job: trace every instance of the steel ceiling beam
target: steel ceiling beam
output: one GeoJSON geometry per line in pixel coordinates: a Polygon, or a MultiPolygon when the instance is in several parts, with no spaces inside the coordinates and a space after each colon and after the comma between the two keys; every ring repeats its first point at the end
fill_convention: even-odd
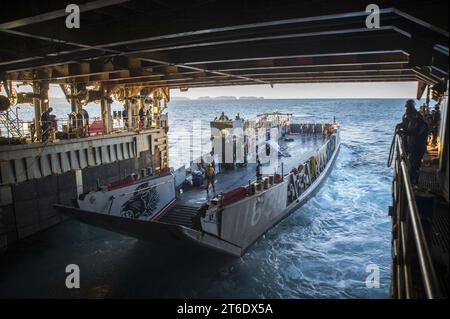
{"type": "MultiPolygon", "coordinates": [[[[124,41],[117,41],[117,32],[105,33],[116,41],[101,43],[98,37],[88,44],[68,38],[52,39],[45,34],[46,28],[36,30],[36,34],[25,24],[16,26],[1,24],[0,31],[18,37],[28,37],[38,41],[53,43],[61,46],[52,52],[52,48],[44,48],[34,57],[23,55],[15,61],[8,60],[0,62],[0,71],[28,71],[41,67],[50,67],[67,64],[79,65],[88,61],[118,57],[131,56],[150,66],[155,74],[150,75],[119,68],[112,70],[97,70],[66,76],[60,75],[58,80],[71,80],[74,76],[82,80],[126,83],[130,76],[138,81],[151,80],[171,82],[181,78],[197,81],[201,78],[224,78],[231,82],[251,82],[269,84],[265,79],[281,76],[322,72],[332,74],[346,67],[350,73],[358,74],[359,64],[362,70],[387,72],[396,66],[400,69],[411,69],[404,62],[411,61],[409,56],[431,56],[432,64],[431,76],[416,70],[415,77],[435,79],[434,72],[448,75],[448,62],[439,56],[444,55],[448,61],[448,47],[443,43],[449,32],[390,6],[382,10],[382,28],[377,30],[349,27],[364,21],[365,11],[345,12],[344,8],[330,7],[332,14],[307,16],[312,12],[320,12],[320,6],[314,9],[308,7],[305,12],[298,13],[301,17],[279,19],[283,14],[287,17],[295,14],[285,8],[250,17],[251,23],[239,24],[243,17],[239,16],[232,20],[235,25],[223,25],[224,21],[217,19],[196,21],[193,17],[205,10],[208,4],[198,12],[193,11],[187,17],[187,24],[168,24],[164,29],[152,28],[136,35],[140,38],[131,39],[135,34],[124,33],[124,41]],[[411,40],[418,36],[424,38],[433,43],[429,52],[413,46],[411,40]],[[273,19],[269,21],[257,21],[269,17],[273,19]],[[387,55],[393,60],[382,60],[387,55]],[[148,36],[154,30],[160,33],[148,36]],[[392,59],[396,53],[399,59],[392,59]],[[178,28],[178,32],[171,32],[178,28]]],[[[49,15],[38,17],[37,21],[47,26],[47,22],[56,21],[66,15],[58,16],[52,11],[54,18],[49,15]]],[[[103,0],[85,4],[105,4],[115,2],[103,0]]],[[[217,14],[223,17],[231,14],[218,10],[217,14]]],[[[130,7],[138,5],[141,1],[131,1],[130,7]]],[[[255,13],[264,12],[262,8],[254,7],[255,13]]],[[[351,7],[348,1],[341,7],[351,7]]],[[[380,1],[387,4],[392,1],[380,1]]],[[[430,66],[428,62],[422,66],[430,66]]]]}
{"type": "MultiPolygon", "coordinates": [[[[417,78],[398,78],[374,79],[366,78],[368,79],[348,80],[318,80],[320,81],[309,80],[301,81],[303,80],[291,81],[282,81],[274,83],[272,85],[285,84],[298,84],[321,83],[370,83],[375,82],[373,83],[382,82],[417,82],[417,78]]],[[[245,85],[258,85],[253,82],[248,83],[244,82],[234,83],[229,82],[225,83],[212,83],[196,84],[192,84],[187,86],[179,85],[168,85],[169,89],[192,88],[198,88],[215,87],[222,86],[245,85]]]]}
{"type": "MultiPolygon", "coordinates": [[[[67,16],[69,14],[65,11],[65,7],[61,9],[29,17],[14,20],[8,22],[0,23],[0,31],[9,30],[30,25],[44,22],[67,16]]],[[[131,0],[99,0],[80,4],[78,5],[81,12],[85,12],[103,8],[105,7],[112,6],[126,2],[131,0]]]]}
{"type": "MultiPolygon", "coordinates": [[[[304,82],[320,82],[336,80],[344,80],[347,82],[357,81],[371,79],[381,79],[387,81],[395,79],[399,80],[410,81],[419,79],[415,74],[381,75],[367,75],[325,76],[296,76],[272,78],[260,78],[272,84],[281,83],[285,81],[289,81],[301,83],[304,82]]],[[[231,79],[221,78],[223,79],[213,78],[211,79],[206,78],[202,79],[187,79],[165,80],[145,82],[128,83],[120,84],[126,86],[143,86],[147,87],[176,86],[188,87],[194,84],[199,84],[214,83],[217,85],[225,85],[230,82],[237,82],[244,83],[251,82],[255,84],[255,82],[243,79],[231,79]]]]}
{"type": "MultiPolygon", "coordinates": [[[[202,64],[194,65],[206,69],[228,71],[248,70],[266,68],[279,68],[295,66],[302,67],[316,67],[358,65],[368,65],[387,64],[408,63],[409,59],[408,55],[399,50],[400,51],[387,52],[383,52],[383,54],[373,53],[361,54],[353,56],[349,55],[344,55],[338,56],[334,55],[328,56],[306,57],[301,55],[297,56],[283,57],[234,62],[223,62],[208,64],[202,64]]],[[[158,71],[160,67],[157,66],[153,68],[158,71]]]]}
{"type": "MultiPolygon", "coordinates": [[[[342,35],[338,37],[329,36],[293,42],[291,41],[281,41],[269,43],[229,45],[210,48],[179,50],[175,52],[166,52],[167,59],[175,64],[180,64],[187,66],[225,62],[233,62],[268,59],[274,59],[294,57],[310,57],[352,55],[375,53],[388,53],[394,51],[399,51],[408,52],[410,49],[409,44],[409,39],[397,34],[370,32],[366,36],[342,35]]],[[[152,59],[152,53],[138,54],[135,57],[152,59]]]]}
{"type": "MultiPolygon", "coordinates": [[[[107,47],[111,48],[118,45],[129,45],[135,43],[141,43],[145,41],[173,40],[190,36],[200,36],[207,35],[211,37],[211,34],[227,32],[232,31],[242,31],[254,28],[271,27],[280,27],[285,25],[327,21],[331,19],[336,19],[339,23],[340,19],[357,18],[359,19],[359,24],[361,24],[360,18],[368,14],[364,11],[359,12],[353,12],[349,13],[311,17],[307,17],[294,19],[288,19],[276,21],[264,22],[234,26],[230,27],[216,28],[171,34],[160,36],[150,37],[126,41],[111,43],[104,45],[96,43],[91,45],[87,45],[83,48],[79,48],[71,52],[79,52],[83,50],[87,50],[94,47],[98,50],[103,49],[104,52],[108,52],[107,47]]],[[[388,21],[388,24],[383,27],[389,28],[393,28],[400,32],[408,32],[408,31],[398,29],[395,23],[391,25],[391,14],[402,12],[392,8],[382,9],[383,19],[384,24],[388,21]]],[[[148,50],[167,50],[176,48],[180,46],[167,47],[169,46],[156,48],[151,48],[148,50]]],[[[185,44],[185,46],[206,45],[213,45],[212,43],[208,44],[204,41],[199,44],[185,44]]],[[[424,23],[419,23],[415,20],[413,20],[416,26],[424,27],[424,23]]],[[[17,32],[18,35],[27,36],[27,34],[23,32],[17,32]]],[[[407,20],[412,25],[411,18],[407,20]]],[[[116,36],[117,36],[116,32],[110,32],[116,36]]],[[[64,41],[69,44],[73,41],[64,41]]],[[[215,39],[220,35],[215,34],[215,39]]],[[[40,38],[43,40],[46,38],[41,36],[40,38]]],[[[241,41],[239,40],[228,40],[231,41],[241,41]]],[[[248,41],[252,41],[251,37],[248,41]]],[[[56,55],[60,53],[52,53],[56,55]]],[[[30,33],[28,36],[32,36],[30,33]]]]}
{"type": "MultiPolygon", "coordinates": [[[[385,70],[379,69],[370,69],[366,70],[362,69],[363,70],[346,70],[305,72],[284,72],[278,73],[274,72],[255,74],[235,74],[241,76],[239,79],[253,81],[265,77],[268,79],[271,77],[282,76],[288,77],[295,76],[321,76],[344,75],[352,74],[353,75],[378,75],[382,74],[386,75],[396,75],[400,74],[407,75],[414,75],[413,71],[409,69],[389,69],[385,70]]],[[[107,80],[105,83],[117,85],[126,84],[134,84],[143,83],[147,84],[152,83],[170,82],[177,81],[205,79],[220,78],[224,80],[228,80],[231,78],[227,75],[207,75],[204,73],[194,73],[190,72],[187,74],[175,74],[163,76],[162,75],[156,76],[145,76],[138,78],[129,79],[107,80]]],[[[269,82],[269,80],[265,80],[264,81],[269,82]]]]}
{"type": "MultiPolygon", "coordinates": [[[[19,36],[29,37],[36,40],[48,41],[56,44],[69,46],[64,51],[47,53],[34,57],[29,58],[27,62],[32,60],[54,59],[64,63],[64,59],[72,60],[73,57],[92,58],[100,56],[113,56],[117,54],[132,54],[136,56],[142,53],[163,52],[184,49],[218,46],[234,45],[242,43],[246,44],[254,42],[263,42],[277,40],[292,40],[304,38],[313,38],[321,36],[337,36],[341,35],[388,31],[392,31],[397,32],[407,37],[411,37],[408,33],[391,26],[386,26],[379,29],[356,28],[350,29],[327,30],[312,32],[298,32],[286,34],[282,34],[267,36],[250,36],[244,37],[240,34],[238,39],[225,40],[221,41],[197,42],[179,45],[160,46],[142,50],[140,49],[136,50],[120,48],[119,49],[107,48],[103,46],[82,44],[80,43],[31,34],[28,34],[21,31],[7,30],[5,32],[19,36]]],[[[19,61],[10,60],[1,62],[0,65],[10,65],[19,61]]],[[[22,60],[21,56],[18,60],[22,60]]]]}

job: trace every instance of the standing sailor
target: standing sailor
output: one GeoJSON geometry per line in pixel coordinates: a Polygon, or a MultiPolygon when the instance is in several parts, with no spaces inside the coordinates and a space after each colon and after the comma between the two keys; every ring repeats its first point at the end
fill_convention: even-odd
{"type": "Polygon", "coordinates": [[[42,113],[41,117],[42,137],[42,142],[46,142],[49,138],[50,134],[50,130],[52,126],[52,120],[51,122],[52,117],[50,113],[54,110],[50,106],[47,110],[42,113]]]}
{"type": "Polygon", "coordinates": [[[441,119],[440,109],[439,105],[436,105],[432,112],[431,117],[431,124],[432,142],[433,146],[436,146],[437,144],[438,130],[439,132],[441,119]]]}
{"type": "Polygon", "coordinates": [[[223,121],[227,120],[227,121],[229,120],[228,116],[226,116],[224,112],[222,112],[220,118],[219,116],[219,121],[223,121]]]}
{"type": "Polygon", "coordinates": [[[426,103],[424,103],[420,106],[419,111],[419,112],[423,117],[425,119],[428,117],[429,113],[428,107],[426,103]]]}
{"type": "Polygon", "coordinates": [[[426,123],[422,116],[415,108],[415,102],[411,99],[406,102],[405,106],[406,110],[401,122],[398,126],[400,135],[402,135],[408,157],[409,167],[409,173],[411,181],[416,186],[418,183],[420,168],[422,159],[426,151],[427,140],[428,136],[428,128],[426,123]]]}
{"type": "Polygon", "coordinates": [[[215,176],[215,171],[212,163],[209,163],[205,171],[206,181],[206,185],[207,197],[209,197],[209,185],[211,184],[214,194],[216,193],[214,184],[215,176]]]}
{"type": "Polygon", "coordinates": [[[145,120],[146,113],[144,107],[143,105],[139,110],[139,120],[140,118],[139,127],[141,129],[145,128],[146,121],[145,120]]]}

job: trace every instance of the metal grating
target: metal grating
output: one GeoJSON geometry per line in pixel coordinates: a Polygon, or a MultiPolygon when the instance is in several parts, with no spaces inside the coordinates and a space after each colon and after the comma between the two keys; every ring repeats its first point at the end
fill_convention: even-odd
{"type": "Polygon", "coordinates": [[[436,173],[434,172],[430,172],[424,171],[422,170],[419,177],[419,181],[418,186],[423,189],[427,189],[436,194],[440,193],[442,189],[438,178],[436,173]]]}

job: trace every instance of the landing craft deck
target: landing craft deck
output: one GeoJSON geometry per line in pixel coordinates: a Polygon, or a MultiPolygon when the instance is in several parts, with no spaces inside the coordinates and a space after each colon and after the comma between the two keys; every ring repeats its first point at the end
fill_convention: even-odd
{"type": "MultiPolygon", "coordinates": [[[[298,136],[289,136],[295,140],[291,142],[285,142],[283,138],[280,142],[280,146],[290,157],[281,157],[276,169],[277,171],[281,172],[281,162],[288,173],[292,168],[297,167],[299,163],[305,162],[309,157],[313,155],[316,149],[323,144],[321,136],[298,136]]],[[[216,181],[215,185],[217,194],[219,193],[234,189],[245,184],[247,181],[256,179],[255,178],[256,163],[250,163],[245,166],[236,168],[233,170],[227,170],[216,176],[216,181]]],[[[193,189],[185,190],[178,198],[177,203],[188,206],[200,207],[206,201],[206,191],[202,189],[193,189]]]]}

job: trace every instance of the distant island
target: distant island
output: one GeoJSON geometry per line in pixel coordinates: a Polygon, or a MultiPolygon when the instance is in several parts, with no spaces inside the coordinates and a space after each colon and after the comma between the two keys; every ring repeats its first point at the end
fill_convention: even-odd
{"type": "Polygon", "coordinates": [[[263,97],[247,96],[243,96],[238,98],[240,99],[238,100],[262,100],[265,98],[263,97]]]}
{"type": "MultiPolygon", "coordinates": [[[[265,98],[263,97],[247,96],[243,96],[238,98],[235,96],[219,96],[215,97],[207,96],[203,96],[195,99],[196,100],[239,100],[261,100],[265,98]]],[[[176,101],[181,101],[192,100],[192,99],[185,97],[172,97],[171,100],[176,101]]]]}
{"type": "Polygon", "coordinates": [[[200,97],[196,99],[199,100],[235,100],[238,99],[234,96],[220,96],[216,97],[204,96],[205,97],[200,97]]]}

